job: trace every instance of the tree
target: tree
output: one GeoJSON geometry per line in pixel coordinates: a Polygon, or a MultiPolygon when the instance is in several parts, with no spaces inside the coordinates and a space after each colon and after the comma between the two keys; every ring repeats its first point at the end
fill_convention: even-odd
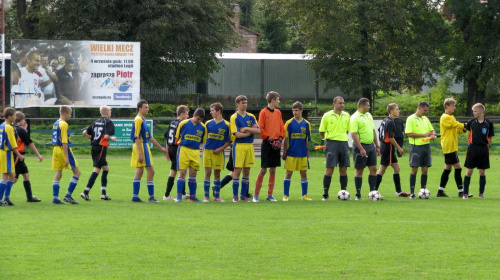
{"type": "MultiPolygon", "coordinates": [[[[209,74],[219,69],[221,65],[215,55],[232,46],[237,38],[230,20],[234,15],[230,0],[122,0],[118,1],[98,0],[75,1],[71,0],[36,0],[37,6],[31,8],[30,13],[21,16],[30,18],[32,30],[30,39],[79,40],[124,41],[141,41],[141,78],[148,86],[175,89],[177,86],[209,79],[209,74]]],[[[22,5],[18,5],[18,9],[22,9],[22,5]]]]}
{"type": "Polygon", "coordinates": [[[339,87],[345,93],[360,93],[371,100],[374,93],[380,90],[387,91],[397,89],[419,89],[426,81],[433,82],[432,73],[438,72],[440,63],[439,56],[443,40],[446,36],[446,27],[434,0],[384,0],[372,1],[368,0],[336,1],[324,0],[316,1],[294,0],[283,0],[285,12],[294,19],[306,37],[308,52],[314,54],[314,58],[310,64],[322,81],[326,81],[328,88],[339,87]]]}
{"type": "Polygon", "coordinates": [[[457,81],[465,81],[467,88],[467,114],[472,115],[471,107],[476,103],[484,103],[487,96],[487,92],[498,92],[500,79],[500,1],[460,0],[450,0],[445,3],[447,8],[453,16],[451,23],[451,30],[452,38],[448,50],[448,55],[450,68],[455,70],[457,81]]]}

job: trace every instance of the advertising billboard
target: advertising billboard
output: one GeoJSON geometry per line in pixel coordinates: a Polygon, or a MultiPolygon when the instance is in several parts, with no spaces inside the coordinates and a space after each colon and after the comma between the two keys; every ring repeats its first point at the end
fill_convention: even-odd
{"type": "Polygon", "coordinates": [[[16,108],[37,107],[49,107],[63,105],[69,105],[77,107],[98,107],[104,105],[112,107],[135,107],[140,98],[140,42],[75,41],[55,40],[13,40],[11,51],[12,56],[11,67],[11,82],[10,105],[16,108]]]}

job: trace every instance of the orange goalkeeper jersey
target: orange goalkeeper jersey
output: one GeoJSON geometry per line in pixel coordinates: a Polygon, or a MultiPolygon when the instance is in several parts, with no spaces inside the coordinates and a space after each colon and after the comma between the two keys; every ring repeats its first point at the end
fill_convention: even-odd
{"type": "Polygon", "coordinates": [[[281,111],[277,109],[271,110],[268,106],[260,111],[259,116],[259,120],[258,120],[261,133],[261,139],[264,140],[268,137],[272,139],[277,139],[280,137],[284,138],[284,126],[281,111]]]}

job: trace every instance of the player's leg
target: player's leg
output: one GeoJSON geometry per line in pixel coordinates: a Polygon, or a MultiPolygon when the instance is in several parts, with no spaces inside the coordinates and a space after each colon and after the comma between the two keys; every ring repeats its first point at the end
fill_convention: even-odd
{"type": "Polygon", "coordinates": [[[266,200],[273,201],[277,201],[273,196],[274,187],[275,185],[275,181],[276,167],[270,167],[269,170],[268,187],[268,194],[266,200]]]}
{"type": "MultiPolygon", "coordinates": [[[[163,200],[174,200],[171,195],[171,191],[172,191],[175,179],[175,177],[177,174],[177,170],[170,169],[169,174],[168,180],[167,182],[165,194],[163,198],[163,200]]],[[[173,164],[175,164],[174,162],[173,164]]]]}
{"type": "Polygon", "coordinates": [[[107,185],[108,181],[107,180],[107,176],[109,172],[109,166],[107,165],[103,166],[102,165],[103,174],[102,172],[101,181],[101,199],[104,200],[111,200],[111,199],[107,194],[107,185]]]}
{"type": "MultiPolygon", "coordinates": [[[[206,165],[205,164],[205,168],[204,185],[204,202],[208,202],[209,201],[210,183],[212,171],[212,168],[210,167],[206,167],[206,165]]],[[[215,178],[214,180],[214,186],[215,184],[215,178]]],[[[215,193],[215,190],[214,191],[215,193]]],[[[215,195],[214,196],[215,198],[215,195]]]]}
{"type": "MultiPolygon", "coordinates": [[[[9,172],[11,173],[6,173],[6,177],[5,175],[6,180],[6,184],[4,198],[4,204],[7,204],[8,206],[12,206],[16,205],[10,200],[10,195],[12,187],[14,183],[15,173],[13,172],[9,172]]],[[[13,171],[12,169],[11,171],[13,171]]]]}
{"type": "Polygon", "coordinates": [[[485,169],[479,169],[479,176],[480,174],[479,183],[479,197],[482,199],[484,199],[484,194],[486,183],[486,178],[485,169]]]}
{"type": "Polygon", "coordinates": [[[370,191],[376,190],[376,186],[377,178],[376,173],[377,175],[377,154],[374,143],[366,146],[365,149],[367,152],[367,156],[368,156],[366,165],[368,168],[369,172],[368,181],[370,189],[370,191]]]}
{"type": "Polygon", "coordinates": [[[242,171],[241,189],[240,194],[240,199],[246,202],[249,202],[247,196],[247,195],[249,191],[249,181],[250,171],[250,167],[244,167],[242,171]]]}
{"type": "MultiPolygon", "coordinates": [[[[263,184],[263,179],[267,172],[267,168],[261,168],[257,176],[256,182],[254,195],[258,197],[260,194],[261,188],[263,184]]],[[[261,159],[263,162],[264,158],[264,154],[262,154],[261,159]]]]}
{"type": "Polygon", "coordinates": [[[55,173],[53,183],[53,203],[56,204],[63,204],[65,203],[61,201],[58,196],[59,196],[60,186],[60,180],[62,177],[62,169],[60,170],[55,170],[55,173]]]}
{"type": "Polygon", "coordinates": [[[214,189],[213,195],[214,197],[214,201],[223,202],[225,201],[220,198],[220,193],[221,185],[220,176],[221,170],[219,169],[215,169],[213,170],[214,176],[214,185],[213,189],[214,189]]]}
{"type": "Polygon", "coordinates": [[[254,195],[258,197],[260,194],[261,188],[263,184],[263,179],[267,172],[267,168],[271,166],[270,165],[271,159],[270,160],[272,148],[271,144],[266,141],[262,141],[261,146],[261,168],[257,176],[255,187],[255,191],[254,195]]]}
{"type": "Polygon", "coordinates": [[[382,163],[379,167],[379,169],[376,176],[376,185],[375,189],[378,190],[382,181],[383,175],[384,175],[386,170],[388,166],[386,165],[382,165],[382,163]]]}
{"type": "MultiPolygon", "coordinates": [[[[286,172],[283,184],[284,186],[284,192],[283,201],[288,201],[289,196],[289,192],[291,183],[291,178],[293,174],[293,171],[291,170],[286,170],[286,172]]],[[[286,165],[285,166],[286,168],[286,165]]]]}
{"type": "Polygon", "coordinates": [[[101,169],[97,167],[94,167],[93,171],[90,176],[87,184],[84,190],[80,195],[82,198],[88,201],[90,201],[91,200],[89,194],[89,193],[93,186],[97,178],[100,173],[101,169]]]}
{"type": "Polygon", "coordinates": [[[177,185],[177,196],[175,202],[181,202],[183,197],[183,192],[185,189],[185,183],[186,185],[185,179],[187,172],[187,168],[183,168],[178,170],[177,185]]]}
{"type": "Polygon", "coordinates": [[[136,167],[136,168],[133,181],[133,195],[132,202],[143,202],[139,197],[140,188],[141,180],[142,177],[144,172],[144,166],[139,166],[141,167],[136,167]]]}
{"type": "MultiPolygon", "coordinates": [[[[445,162],[443,171],[441,175],[441,176],[439,189],[436,195],[436,197],[449,197],[444,191],[446,186],[449,179],[449,176],[451,172],[452,166],[451,164],[446,164],[445,162]]],[[[445,160],[446,162],[446,157],[447,155],[445,153],[445,160]]]]}
{"type": "Polygon", "coordinates": [[[190,166],[188,170],[189,173],[188,184],[190,195],[188,202],[201,202],[196,196],[197,187],[197,183],[196,179],[197,171],[196,169],[190,166]]]}
{"type": "Polygon", "coordinates": [[[414,199],[415,197],[414,193],[416,182],[416,177],[418,173],[418,167],[416,166],[412,166],[411,168],[410,179],[409,177],[410,183],[410,190],[411,196],[410,194],[410,199],[414,199]]]}
{"type": "MultiPolygon", "coordinates": [[[[240,175],[242,171],[242,168],[235,167],[233,173],[232,171],[233,177],[232,175],[233,181],[233,185],[232,183],[233,191],[233,202],[238,202],[238,197],[239,181],[240,175]]],[[[254,198],[254,202],[258,202],[258,198],[257,196],[257,201],[255,201],[255,196],[254,198]]]]}
{"type": "Polygon", "coordinates": [[[149,197],[148,202],[154,203],[158,203],[159,201],[155,198],[154,193],[154,177],[155,171],[153,166],[151,164],[150,166],[146,166],[147,178],[147,186],[149,197]]]}
{"type": "MultiPolygon", "coordinates": [[[[27,202],[40,202],[41,200],[36,197],[32,195],[32,191],[29,173],[30,172],[22,174],[23,178],[23,186],[25,190],[27,198],[27,202]]],[[[20,175],[16,173],[16,176],[20,175]]]]}
{"type": "MultiPolygon", "coordinates": [[[[72,168],[73,175],[68,186],[68,190],[64,198],[64,201],[73,204],[78,204],[78,202],[72,198],[72,194],[76,188],[81,173],[80,172],[79,168],[75,166],[76,167],[72,168]]],[[[71,160],[72,154],[68,149],[68,153],[70,157],[70,164],[72,167],[71,160]]]]}
{"type": "Polygon", "coordinates": [[[300,170],[301,182],[302,197],[301,198],[302,200],[306,200],[308,201],[312,200],[312,199],[308,197],[308,184],[307,173],[307,169],[305,170],[300,170]]]}
{"type": "Polygon", "coordinates": [[[428,179],[427,175],[428,171],[428,167],[426,166],[422,166],[421,169],[422,174],[421,175],[421,189],[425,189],[427,184],[427,179],[428,179]]]}
{"type": "Polygon", "coordinates": [[[468,199],[469,188],[472,174],[473,174],[473,169],[466,166],[466,173],[464,179],[464,190],[462,194],[463,199],[468,199]]]}
{"type": "MultiPolygon", "coordinates": [[[[460,191],[463,190],[463,179],[461,174],[462,170],[462,166],[461,166],[460,162],[456,162],[458,163],[453,164],[454,172],[454,177],[456,184],[458,192],[462,192],[460,191]]],[[[458,160],[458,156],[457,154],[457,158],[458,160]]]]}

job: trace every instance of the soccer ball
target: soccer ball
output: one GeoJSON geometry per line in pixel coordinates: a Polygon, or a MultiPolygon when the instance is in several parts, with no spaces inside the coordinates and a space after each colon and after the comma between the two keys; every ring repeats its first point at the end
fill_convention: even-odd
{"type": "Polygon", "coordinates": [[[428,189],[424,188],[425,189],[420,189],[419,194],[418,192],[418,197],[421,199],[429,199],[431,194],[430,195],[430,191],[428,189]]]}
{"type": "Polygon", "coordinates": [[[377,201],[381,200],[381,196],[379,192],[375,190],[373,191],[371,191],[368,195],[369,200],[372,201],[377,201]]]}
{"type": "Polygon", "coordinates": [[[338,200],[349,200],[350,198],[350,193],[346,190],[342,190],[340,191],[339,191],[337,196],[338,198],[338,200]]]}

